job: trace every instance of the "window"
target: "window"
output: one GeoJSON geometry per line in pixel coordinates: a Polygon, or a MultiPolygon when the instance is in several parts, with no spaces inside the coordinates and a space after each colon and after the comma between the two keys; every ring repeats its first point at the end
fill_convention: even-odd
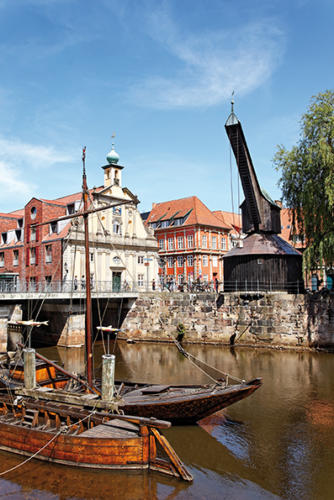
{"type": "Polygon", "coordinates": [[[144,256],[138,256],[138,264],[143,264],[144,262],[144,256]]]}
{"type": "Polygon", "coordinates": [[[122,265],[121,264],[121,260],[119,256],[115,256],[114,258],[113,256],[113,265],[118,266],[122,265]]]}
{"type": "Polygon", "coordinates": [[[161,223],[161,227],[164,228],[168,227],[169,225],[169,220],[165,221],[162,221],[161,223]]]}
{"type": "Polygon", "coordinates": [[[22,230],[20,229],[16,229],[15,232],[16,239],[18,242],[22,241],[22,230]]]}
{"type": "Polygon", "coordinates": [[[183,218],[179,218],[174,220],[174,224],[175,226],[179,226],[182,225],[183,221],[183,218]]]}
{"type": "Polygon", "coordinates": [[[143,287],[144,285],[144,274],[138,274],[138,278],[137,283],[139,287],[143,287]]]}
{"type": "Polygon", "coordinates": [[[160,250],[164,250],[164,239],[160,239],[159,242],[159,248],[160,250]]]}
{"type": "Polygon", "coordinates": [[[212,265],[215,267],[219,266],[218,265],[218,260],[217,256],[212,256],[212,265]]]}
{"type": "Polygon", "coordinates": [[[226,238],[224,237],[222,237],[221,244],[221,248],[222,250],[226,250],[227,247],[226,242],[226,238]]]}
{"type": "Polygon", "coordinates": [[[93,262],[94,260],[94,253],[90,253],[90,261],[93,262]]]}
{"type": "Polygon", "coordinates": [[[193,265],[193,255],[188,255],[187,258],[187,262],[188,266],[192,267],[193,265]]]}
{"type": "Polygon", "coordinates": [[[52,245],[46,245],[45,250],[45,262],[47,263],[51,263],[52,261],[52,245]]]}
{"type": "Polygon", "coordinates": [[[212,249],[217,249],[217,238],[216,236],[212,236],[212,249]]]}
{"type": "Polygon", "coordinates": [[[188,248],[192,248],[193,246],[193,235],[188,235],[187,238],[187,244],[188,248]]]}
{"type": "Polygon", "coordinates": [[[37,210],[36,207],[32,207],[30,213],[30,215],[31,219],[35,219],[37,214],[37,210]]]}
{"type": "Polygon", "coordinates": [[[174,258],[172,257],[168,257],[167,262],[169,268],[173,268],[174,264],[174,258]]]}
{"type": "Polygon", "coordinates": [[[0,267],[4,267],[4,252],[0,252],[0,267]]]}
{"type": "Polygon", "coordinates": [[[178,278],[178,285],[181,285],[183,282],[183,274],[179,274],[177,280],[178,278]]]}
{"type": "Polygon", "coordinates": [[[203,255],[202,258],[202,262],[203,266],[207,266],[208,264],[208,257],[207,255],[203,255]]]}
{"type": "Polygon", "coordinates": [[[36,264],[36,249],[35,247],[30,249],[30,264],[32,265],[36,264]]]}
{"type": "Polygon", "coordinates": [[[30,287],[30,291],[35,291],[36,289],[36,281],[37,283],[36,277],[30,277],[29,281],[30,287]]]}
{"type": "Polygon", "coordinates": [[[177,240],[178,249],[183,249],[183,245],[184,241],[183,236],[179,236],[178,235],[177,240]]]}
{"type": "Polygon", "coordinates": [[[19,219],[18,220],[18,228],[22,228],[23,226],[23,218],[19,219]]]}
{"type": "Polygon", "coordinates": [[[32,241],[36,241],[36,228],[34,227],[31,228],[30,239],[32,241]]]}
{"type": "Polygon", "coordinates": [[[121,235],[120,226],[119,222],[115,221],[113,223],[113,233],[117,235],[121,235]]]}
{"type": "Polygon", "coordinates": [[[168,250],[170,250],[174,249],[174,239],[172,238],[168,238],[168,250]]]}
{"type": "Polygon", "coordinates": [[[207,237],[205,234],[202,238],[202,248],[207,248],[207,237]]]}
{"type": "Polygon", "coordinates": [[[177,265],[178,267],[182,267],[183,265],[183,256],[177,256],[177,265]]]}
{"type": "Polygon", "coordinates": [[[121,214],[121,208],[119,207],[113,207],[113,214],[116,215],[120,216],[121,214]]]}
{"type": "Polygon", "coordinates": [[[58,223],[55,221],[50,223],[50,231],[51,235],[53,233],[58,233],[58,223]]]}
{"type": "Polygon", "coordinates": [[[17,266],[19,262],[18,263],[19,257],[19,251],[17,250],[13,250],[13,265],[16,266],[17,266]]]}
{"type": "Polygon", "coordinates": [[[206,275],[203,275],[203,279],[204,283],[208,283],[208,275],[204,274],[206,275]]]}
{"type": "Polygon", "coordinates": [[[72,204],[68,204],[67,207],[67,214],[70,215],[74,214],[75,212],[75,205],[73,202],[72,204]]]}
{"type": "Polygon", "coordinates": [[[45,280],[46,286],[47,288],[51,288],[52,276],[45,276],[45,280]]]}
{"type": "Polygon", "coordinates": [[[264,261],[263,259],[257,259],[257,263],[260,265],[262,265],[264,261]]]}

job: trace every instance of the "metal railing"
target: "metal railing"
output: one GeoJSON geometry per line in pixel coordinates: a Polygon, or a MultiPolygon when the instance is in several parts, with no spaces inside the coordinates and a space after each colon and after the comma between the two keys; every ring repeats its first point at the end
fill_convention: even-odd
{"type": "MultiPolygon", "coordinates": [[[[218,282],[215,280],[207,282],[199,280],[188,282],[177,283],[173,280],[164,280],[154,279],[149,281],[141,281],[137,282],[125,280],[121,281],[116,280],[112,281],[98,281],[92,280],[91,285],[92,294],[104,293],[149,292],[157,291],[162,292],[214,293],[225,292],[265,292],[286,291],[290,293],[304,293],[304,285],[303,281],[288,282],[256,281],[239,280],[224,282],[218,282]]],[[[86,290],[86,284],[84,280],[78,280],[28,282],[19,280],[15,281],[10,279],[0,279],[0,294],[13,293],[19,294],[40,293],[63,293],[84,294],[86,290]]]]}

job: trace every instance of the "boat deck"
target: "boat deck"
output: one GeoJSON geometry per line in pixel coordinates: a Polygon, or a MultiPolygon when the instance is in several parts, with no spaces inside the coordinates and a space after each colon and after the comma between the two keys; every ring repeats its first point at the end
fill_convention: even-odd
{"type": "Polygon", "coordinates": [[[111,422],[104,423],[96,426],[85,431],[80,434],[81,437],[94,438],[109,438],[126,439],[133,438],[138,436],[138,426],[131,424],[132,423],[121,421],[116,419],[111,422]]]}

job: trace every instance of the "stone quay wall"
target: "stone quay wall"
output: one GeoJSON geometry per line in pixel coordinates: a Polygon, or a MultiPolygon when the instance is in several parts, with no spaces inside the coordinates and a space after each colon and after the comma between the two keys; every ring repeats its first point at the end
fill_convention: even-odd
{"type": "Polygon", "coordinates": [[[219,294],[209,293],[194,294],[184,293],[155,292],[141,295],[131,307],[122,325],[126,338],[150,341],[171,341],[181,334],[185,342],[217,343],[239,345],[302,347],[334,347],[334,294],[324,293],[295,295],[282,292],[239,292],[219,294]]]}

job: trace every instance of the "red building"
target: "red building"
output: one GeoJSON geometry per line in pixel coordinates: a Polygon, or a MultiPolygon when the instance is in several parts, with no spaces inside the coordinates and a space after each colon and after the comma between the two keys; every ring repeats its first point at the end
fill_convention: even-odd
{"type": "Polygon", "coordinates": [[[6,288],[13,288],[29,286],[30,290],[42,288],[52,281],[61,282],[64,278],[64,270],[62,262],[64,239],[67,235],[70,224],[68,220],[39,226],[35,228],[30,226],[73,213],[77,210],[81,202],[82,192],[52,200],[32,198],[24,209],[15,211],[7,214],[0,213],[0,290],[6,288]]]}
{"type": "Polygon", "coordinates": [[[204,282],[211,282],[217,279],[222,282],[223,276],[223,263],[222,256],[229,250],[230,244],[229,234],[233,228],[230,223],[225,222],[223,212],[215,213],[210,211],[196,196],[154,204],[146,219],[146,224],[153,228],[159,245],[160,266],[159,273],[164,282],[172,281],[176,285],[186,282],[190,283],[198,279],[204,282]]]}

